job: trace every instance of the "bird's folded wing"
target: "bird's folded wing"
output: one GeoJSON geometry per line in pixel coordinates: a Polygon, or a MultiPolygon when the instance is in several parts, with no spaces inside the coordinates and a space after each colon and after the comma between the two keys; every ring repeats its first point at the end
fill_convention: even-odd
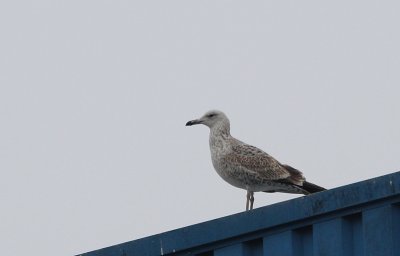
{"type": "Polygon", "coordinates": [[[225,157],[227,162],[246,169],[252,172],[257,173],[260,177],[271,180],[276,180],[283,179],[287,178],[291,176],[290,172],[283,167],[278,161],[263,151],[253,146],[245,144],[237,144],[232,147],[232,152],[228,153],[225,157]]]}

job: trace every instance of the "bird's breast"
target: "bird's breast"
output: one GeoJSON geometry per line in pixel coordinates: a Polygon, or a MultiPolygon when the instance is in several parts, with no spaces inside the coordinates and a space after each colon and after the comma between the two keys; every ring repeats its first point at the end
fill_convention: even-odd
{"type": "Polygon", "coordinates": [[[224,156],[229,152],[228,148],[228,144],[221,138],[215,137],[210,137],[209,146],[210,144],[210,151],[213,164],[215,169],[218,171],[219,168],[220,170],[220,165],[223,160],[224,156]]]}
{"type": "Polygon", "coordinates": [[[227,155],[232,151],[228,143],[222,140],[215,139],[210,141],[210,147],[212,163],[214,168],[220,177],[227,182],[233,186],[241,188],[246,189],[245,185],[242,181],[238,171],[233,168],[227,159],[227,155]]]}

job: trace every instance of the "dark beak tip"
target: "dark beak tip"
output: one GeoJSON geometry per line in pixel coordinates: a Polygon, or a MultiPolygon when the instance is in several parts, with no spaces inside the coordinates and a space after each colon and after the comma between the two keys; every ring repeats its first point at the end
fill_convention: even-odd
{"type": "Polygon", "coordinates": [[[188,121],[185,126],[192,126],[193,124],[193,122],[192,121],[188,121]]]}
{"type": "Polygon", "coordinates": [[[197,120],[192,120],[187,122],[186,125],[186,126],[190,126],[199,124],[203,123],[201,121],[196,119],[197,120]]]}

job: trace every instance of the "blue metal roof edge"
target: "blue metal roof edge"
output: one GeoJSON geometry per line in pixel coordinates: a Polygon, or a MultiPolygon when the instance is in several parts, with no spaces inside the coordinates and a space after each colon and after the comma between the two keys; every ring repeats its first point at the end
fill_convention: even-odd
{"type": "Polygon", "coordinates": [[[298,198],[255,209],[247,212],[243,212],[174,230],[127,242],[86,253],[79,255],[88,256],[147,255],[156,255],[180,252],[209,244],[231,239],[238,239],[242,236],[273,229],[282,226],[292,225],[300,220],[304,223],[305,219],[313,219],[323,216],[329,219],[329,214],[333,212],[342,211],[357,212],[357,207],[368,203],[370,207],[374,207],[374,202],[400,197],[400,172],[394,173],[347,185],[322,192],[298,198]]]}

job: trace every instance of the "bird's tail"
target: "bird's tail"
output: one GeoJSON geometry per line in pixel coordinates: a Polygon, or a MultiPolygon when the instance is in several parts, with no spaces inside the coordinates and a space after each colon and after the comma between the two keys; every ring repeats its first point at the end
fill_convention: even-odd
{"type": "Polygon", "coordinates": [[[304,181],[302,186],[301,187],[302,189],[311,194],[314,193],[323,191],[327,190],[324,188],[309,182],[305,181],[304,181]]]}

